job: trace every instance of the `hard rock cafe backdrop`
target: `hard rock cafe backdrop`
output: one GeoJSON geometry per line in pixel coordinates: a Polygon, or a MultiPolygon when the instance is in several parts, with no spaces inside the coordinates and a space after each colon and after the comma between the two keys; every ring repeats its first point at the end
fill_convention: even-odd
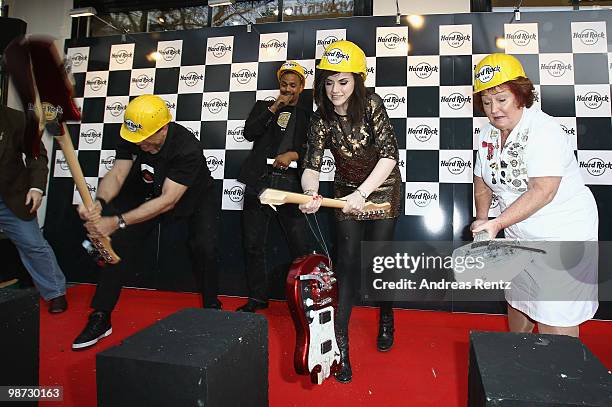
{"type": "MultiPolygon", "coordinates": [[[[153,92],[166,100],[175,121],[190,129],[199,139],[216,184],[216,192],[222,196],[221,257],[220,281],[222,294],[246,294],[240,223],[243,187],[235,178],[252,145],[242,137],[244,122],[255,100],[277,96],[276,70],[285,59],[297,59],[307,70],[307,82],[300,103],[312,105],[312,84],[315,65],[329,42],[344,38],[360,44],[369,59],[366,86],[373,88],[384,100],[400,145],[400,166],[403,179],[404,205],[397,227],[396,241],[463,240],[473,216],[472,181],[475,141],[487,118],[472,109],[472,68],[486,53],[506,51],[519,57],[539,94],[536,104],[559,121],[574,144],[583,177],[599,202],[600,240],[612,240],[612,164],[611,93],[612,76],[611,15],[609,11],[523,13],[521,21],[510,23],[512,14],[496,13],[425,16],[420,28],[404,19],[397,26],[395,17],[365,17],[257,25],[250,32],[243,26],[84,39],[67,41],[66,48],[76,82],[76,101],[82,109],[82,122],[68,125],[91,192],[95,192],[99,180],[112,167],[123,111],[132,97],[153,92]],[[160,54],[157,60],[150,57],[152,51],[160,54]]],[[[73,205],[79,201],[61,151],[54,150],[45,231],[70,281],[95,282],[97,267],[81,247],[85,235],[73,205]]],[[[148,240],[134,242],[133,267],[127,282],[129,286],[195,291],[196,284],[185,243],[185,225],[162,224],[148,240]]],[[[277,225],[271,225],[268,264],[271,288],[277,299],[284,296],[283,283],[289,259],[277,225]]],[[[500,303],[432,302],[403,305],[407,307],[449,310],[501,311],[500,303]]],[[[335,161],[328,152],[322,172],[322,190],[330,194],[335,161]]],[[[330,214],[324,210],[319,220],[328,243],[334,240],[330,214]]],[[[127,209],[131,201],[125,193],[120,200],[127,209]]],[[[499,212],[495,200],[490,211],[493,217],[499,212]]],[[[612,317],[603,305],[599,316],[612,317]]]]}

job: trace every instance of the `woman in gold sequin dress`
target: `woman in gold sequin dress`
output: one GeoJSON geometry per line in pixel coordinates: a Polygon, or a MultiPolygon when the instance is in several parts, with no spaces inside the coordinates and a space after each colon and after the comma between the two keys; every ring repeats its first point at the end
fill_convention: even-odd
{"type": "MultiPolygon", "coordinates": [[[[382,242],[393,240],[395,224],[400,210],[400,192],[401,178],[398,166],[398,150],[396,138],[382,100],[376,93],[367,93],[364,83],[366,72],[366,58],[364,52],[354,43],[347,41],[338,41],[328,46],[317,69],[314,86],[314,96],[318,109],[311,122],[302,180],[303,191],[314,196],[310,203],[299,205],[303,213],[314,213],[319,209],[321,200],[318,195],[320,169],[325,149],[330,149],[335,161],[334,196],[347,201],[343,210],[336,210],[337,254],[335,270],[338,278],[339,302],[336,317],[336,335],[341,354],[341,369],[335,373],[335,379],[344,383],[351,381],[352,375],[348,351],[348,328],[351,311],[359,286],[361,266],[361,241],[382,242]],[[376,203],[390,202],[392,208],[377,220],[361,220],[358,216],[367,200],[376,203]]],[[[381,351],[388,351],[392,346],[394,333],[392,304],[388,302],[381,304],[377,348],[381,351]]]]}

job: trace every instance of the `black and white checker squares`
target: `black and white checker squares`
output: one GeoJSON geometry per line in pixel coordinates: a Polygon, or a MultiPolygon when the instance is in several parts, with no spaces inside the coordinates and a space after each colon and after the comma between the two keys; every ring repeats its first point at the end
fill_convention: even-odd
{"type": "MultiPolygon", "coordinates": [[[[368,67],[366,85],[382,97],[398,137],[402,178],[405,183],[405,215],[424,216],[440,212],[441,185],[471,184],[474,152],[480,130],[488,121],[480,112],[474,112],[472,92],[472,70],[482,57],[492,52],[505,52],[498,45],[521,60],[539,95],[536,104],[559,121],[572,141],[586,184],[612,186],[612,142],[610,90],[612,83],[612,53],[608,48],[608,30],[612,29],[609,15],[601,14],[592,21],[574,21],[575,13],[523,14],[520,22],[507,25],[509,14],[498,15],[486,22],[477,15],[447,16],[427,16],[423,28],[407,25],[394,25],[391,18],[362,18],[316,21],[260,26],[261,35],[245,32],[244,26],[160,34],[157,40],[151,34],[136,43],[112,43],[107,39],[95,45],[70,44],[67,51],[77,85],[76,103],[84,110],[82,122],[69,124],[88,183],[94,192],[99,179],[112,167],[115,143],[125,107],[133,97],[147,93],[157,94],[167,102],[174,120],[186,127],[199,138],[213,177],[223,185],[223,210],[241,210],[243,186],[235,180],[241,164],[252,145],[243,138],[244,122],[256,99],[275,98],[278,93],[276,71],[285,59],[295,59],[306,68],[306,88],[300,102],[310,106],[315,67],[326,45],[341,38],[354,41],[366,51],[368,67]]],[[[327,150],[320,178],[324,182],[333,181],[335,167],[333,158],[327,150]]],[[[61,152],[57,150],[53,177],[69,177],[61,152]]],[[[490,215],[497,214],[495,200],[490,215]]],[[[76,193],[72,202],[80,201],[76,193]]]]}

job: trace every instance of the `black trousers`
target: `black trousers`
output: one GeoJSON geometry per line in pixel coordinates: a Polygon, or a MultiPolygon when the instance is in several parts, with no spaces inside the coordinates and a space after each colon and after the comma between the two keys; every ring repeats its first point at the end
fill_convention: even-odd
{"type": "MultiPolygon", "coordinates": [[[[188,240],[191,257],[192,269],[196,276],[200,275],[202,283],[200,287],[204,305],[211,305],[216,302],[218,291],[218,252],[217,245],[218,227],[221,215],[220,208],[220,200],[214,192],[210,191],[204,198],[196,212],[188,218],[189,236],[188,240]]],[[[96,310],[111,312],[114,308],[118,301],[123,283],[123,277],[136,259],[134,255],[134,245],[145,240],[147,235],[154,233],[162,220],[158,217],[143,223],[129,226],[124,230],[117,230],[112,236],[112,245],[116,252],[122,256],[122,261],[115,265],[107,265],[101,269],[95,294],[90,307],[96,310]]],[[[172,220],[165,217],[164,222],[172,220]]]]}
{"type": "Polygon", "coordinates": [[[311,245],[305,217],[299,210],[297,205],[293,204],[278,205],[276,211],[266,205],[260,203],[255,190],[246,186],[242,215],[242,228],[243,246],[246,265],[246,273],[249,298],[264,302],[268,300],[269,295],[267,281],[265,255],[268,236],[268,228],[272,218],[277,218],[279,222],[289,249],[292,260],[308,253],[311,245]]]}
{"type": "MultiPolygon", "coordinates": [[[[348,327],[353,305],[356,299],[359,290],[362,272],[366,272],[365,268],[369,265],[370,261],[365,264],[361,264],[361,241],[367,241],[374,245],[379,244],[383,247],[386,243],[393,240],[395,227],[397,218],[380,220],[359,221],[355,220],[344,220],[336,223],[337,233],[337,247],[335,269],[339,292],[338,305],[336,313],[336,327],[337,335],[348,335],[348,327]]],[[[392,302],[384,302],[379,305],[389,310],[392,306],[392,302]]],[[[375,254],[377,249],[373,247],[375,254]]]]}

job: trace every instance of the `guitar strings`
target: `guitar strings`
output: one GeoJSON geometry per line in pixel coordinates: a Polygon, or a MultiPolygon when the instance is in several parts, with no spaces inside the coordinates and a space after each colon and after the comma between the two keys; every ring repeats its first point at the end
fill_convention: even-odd
{"type": "Polygon", "coordinates": [[[316,214],[313,214],[314,221],[318,232],[318,236],[314,229],[307,214],[304,214],[307,223],[309,227],[312,234],[321,248],[324,252],[328,258],[330,263],[330,269],[333,270],[333,265],[331,257],[319,224],[316,214]]]}

